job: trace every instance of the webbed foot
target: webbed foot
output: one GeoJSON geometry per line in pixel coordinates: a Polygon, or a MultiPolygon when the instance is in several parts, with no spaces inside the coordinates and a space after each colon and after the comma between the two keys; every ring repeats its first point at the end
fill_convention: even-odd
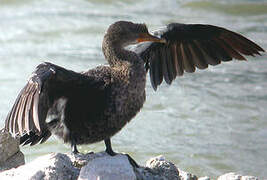
{"type": "MultiPolygon", "coordinates": [[[[107,152],[110,156],[114,156],[118,154],[119,153],[117,153],[112,150],[110,138],[105,140],[103,141],[105,141],[106,149],[106,154],[107,152]]],[[[130,155],[126,154],[125,154],[127,157],[130,163],[133,167],[138,168],[140,167],[136,162],[130,155]]]]}

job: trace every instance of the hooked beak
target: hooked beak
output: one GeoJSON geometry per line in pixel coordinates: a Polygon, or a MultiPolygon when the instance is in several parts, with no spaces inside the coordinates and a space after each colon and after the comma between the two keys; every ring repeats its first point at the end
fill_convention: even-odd
{"type": "Polygon", "coordinates": [[[147,41],[156,42],[162,43],[166,43],[166,40],[162,38],[159,38],[148,33],[141,33],[137,39],[137,41],[138,43],[147,41]]]}

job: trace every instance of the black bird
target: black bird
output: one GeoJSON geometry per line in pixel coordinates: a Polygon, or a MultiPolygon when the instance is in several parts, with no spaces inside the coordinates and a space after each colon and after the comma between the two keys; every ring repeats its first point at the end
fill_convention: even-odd
{"type": "Polygon", "coordinates": [[[78,73],[47,62],[40,64],[32,74],[26,85],[19,94],[11,110],[6,119],[5,128],[15,136],[20,136],[20,143],[24,145],[28,144],[33,145],[44,142],[50,137],[52,133],[63,139],[65,143],[70,143],[74,153],[78,153],[76,145],[83,144],[90,144],[104,140],[106,147],[106,152],[112,156],[116,154],[111,147],[110,138],[123,128],[141,109],[146,99],[145,91],[146,75],[149,70],[151,83],[155,91],[164,79],[168,85],[178,76],[182,76],[184,72],[194,72],[196,68],[204,69],[211,65],[216,65],[224,61],[229,61],[233,59],[246,60],[243,55],[251,56],[260,55],[260,51],[265,52],[261,47],[239,34],[221,27],[199,24],[185,24],[173,23],[158,31],[154,31],[153,35],[149,34],[146,24],[137,24],[120,20],[109,27],[103,41],[102,50],[109,65],[99,66],[82,73],[78,73]],[[131,50],[125,48],[127,45],[150,41],[138,45],[131,50]]]}

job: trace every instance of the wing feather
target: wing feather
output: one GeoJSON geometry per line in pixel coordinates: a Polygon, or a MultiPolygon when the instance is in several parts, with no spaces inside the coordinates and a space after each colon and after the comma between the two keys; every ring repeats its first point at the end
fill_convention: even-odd
{"type": "Polygon", "coordinates": [[[160,52],[161,52],[161,58],[163,59],[162,63],[162,67],[164,79],[165,80],[167,84],[171,84],[171,79],[169,74],[170,72],[168,69],[168,67],[166,58],[167,56],[166,49],[167,48],[163,47],[160,52]]]}
{"type": "Polygon", "coordinates": [[[195,72],[195,67],[192,61],[190,61],[191,57],[191,55],[188,50],[187,43],[181,43],[180,46],[181,50],[181,54],[183,61],[183,63],[185,71],[190,73],[195,72]]]}
{"type": "MultiPolygon", "coordinates": [[[[233,59],[242,60],[246,60],[243,55],[249,56],[260,55],[260,52],[264,52],[264,49],[255,43],[240,34],[233,32],[224,28],[210,25],[200,24],[190,24],[172,23],[157,31],[152,32],[154,35],[164,39],[168,42],[165,44],[161,44],[157,42],[151,43],[144,45],[137,46],[134,50],[145,62],[148,68],[154,68],[148,72],[155,72],[154,69],[158,69],[158,65],[162,67],[164,79],[167,84],[170,84],[174,80],[176,76],[182,76],[184,72],[194,72],[196,68],[203,69],[207,68],[210,65],[217,65],[221,63],[221,61],[229,61],[233,59]],[[161,53],[161,57],[156,60],[156,56],[151,55],[157,52],[161,53]],[[161,65],[156,63],[155,61],[161,61],[161,65]],[[153,61],[153,67],[148,65],[153,61]]],[[[156,91],[158,85],[157,83],[152,85],[156,91]]],[[[150,76],[150,78],[155,78],[155,76],[150,76]]]]}
{"type": "Polygon", "coordinates": [[[236,59],[241,60],[246,60],[246,58],[239,53],[233,48],[227,44],[224,40],[224,39],[219,38],[214,40],[217,42],[215,43],[220,44],[221,47],[226,51],[227,51],[230,56],[236,59]]]}
{"type": "Polygon", "coordinates": [[[24,116],[25,118],[24,114],[26,99],[24,94],[23,94],[21,99],[20,100],[20,106],[18,110],[19,110],[18,115],[18,120],[17,120],[18,122],[19,134],[23,134],[23,132],[25,128],[25,120],[24,116]]]}
{"type": "MultiPolygon", "coordinates": [[[[33,108],[32,110],[33,106],[33,100],[34,84],[32,83],[30,85],[29,92],[28,92],[29,94],[27,98],[28,98],[27,103],[26,109],[28,110],[28,113],[26,112],[28,115],[28,125],[31,131],[36,131],[36,129],[34,125],[33,108]]],[[[29,133],[28,131],[27,133],[29,133]]]]}
{"type": "Polygon", "coordinates": [[[174,66],[173,59],[172,50],[171,52],[172,48],[171,45],[166,47],[167,65],[169,72],[169,77],[171,81],[171,82],[176,78],[176,74],[174,66]]]}
{"type": "Polygon", "coordinates": [[[175,76],[177,76],[179,74],[178,63],[178,59],[177,55],[178,57],[177,52],[177,44],[176,43],[172,45],[171,48],[171,49],[173,56],[172,55],[173,67],[175,72],[175,76]]]}
{"type": "Polygon", "coordinates": [[[25,112],[25,130],[28,135],[32,129],[33,131],[32,117],[31,113],[32,109],[31,110],[32,104],[31,98],[32,94],[30,93],[29,93],[34,86],[31,84],[29,84],[28,89],[29,90],[24,93],[26,93],[26,97],[25,112]]]}
{"type": "Polygon", "coordinates": [[[159,55],[159,53],[155,53],[156,55],[156,59],[155,64],[156,62],[155,66],[156,65],[155,69],[158,71],[156,71],[157,75],[155,79],[156,79],[156,84],[157,86],[161,84],[163,80],[163,73],[162,64],[162,60],[159,55]]]}
{"type": "Polygon", "coordinates": [[[192,61],[193,59],[195,66],[196,64],[196,67],[200,69],[204,69],[208,67],[208,65],[205,61],[201,52],[196,46],[194,42],[191,42],[191,44],[188,44],[188,47],[192,56],[192,61]]]}
{"type": "Polygon", "coordinates": [[[19,103],[19,99],[16,99],[16,100],[13,107],[12,106],[11,114],[10,118],[11,118],[9,121],[10,124],[8,124],[9,128],[9,131],[13,133],[14,136],[16,136],[18,132],[17,129],[18,131],[18,126],[16,122],[16,115],[17,117],[16,110],[19,103]]]}
{"type": "Polygon", "coordinates": [[[204,42],[195,41],[195,43],[197,46],[199,50],[200,50],[204,57],[206,62],[208,62],[206,63],[212,65],[216,65],[220,64],[220,61],[218,57],[215,57],[214,52],[211,51],[204,42]]]}
{"type": "MultiPolygon", "coordinates": [[[[67,107],[74,106],[78,98],[79,103],[83,103],[84,107],[85,108],[90,106],[89,110],[87,109],[86,115],[92,117],[97,113],[102,114],[104,110],[106,103],[105,104],[107,90],[105,84],[107,80],[95,75],[93,70],[85,73],[77,73],[63,68],[50,63],[43,63],[38,66],[32,74],[24,88],[20,92],[13,106],[6,119],[5,125],[5,129],[9,131],[14,136],[20,136],[20,143],[24,145],[28,144],[33,145],[45,142],[51,135],[51,130],[56,127],[55,123],[65,123],[65,119],[61,119],[65,114],[61,116],[64,111],[60,105],[60,107],[56,105],[59,99],[63,98],[67,101],[70,100],[74,104],[69,104],[67,107]],[[52,119],[52,123],[46,120],[49,110],[54,111],[60,118],[52,119]],[[96,96],[99,101],[96,108],[95,100],[89,101],[96,96]],[[79,101],[86,96],[84,102],[79,101]],[[89,95],[85,96],[87,92],[89,95]]],[[[156,78],[159,74],[154,74],[156,78]]],[[[78,128],[76,127],[67,127],[70,128],[78,128]]],[[[73,116],[80,116],[76,114],[73,116]]]]}
{"type": "Polygon", "coordinates": [[[232,37],[228,35],[223,35],[222,37],[230,46],[234,48],[242,54],[249,56],[254,56],[250,49],[248,49],[245,45],[244,47],[243,43],[241,44],[239,40],[234,36],[232,37]]]}
{"type": "Polygon", "coordinates": [[[162,80],[163,80],[162,67],[160,64],[161,62],[161,57],[160,59],[158,53],[155,53],[151,55],[152,60],[150,64],[151,68],[150,69],[150,73],[149,71],[151,82],[153,89],[157,88],[158,85],[161,84],[162,80]]]}
{"type": "Polygon", "coordinates": [[[44,81],[52,77],[46,76],[48,77],[41,77],[44,75],[38,71],[42,71],[47,72],[47,69],[50,64],[44,64],[46,63],[39,65],[33,73],[25,87],[21,90],[10,112],[7,117],[5,125],[9,132],[13,134],[14,136],[18,135],[22,136],[25,133],[30,134],[31,131],[35,133],[40,135],[42,130],[47,128],[43,125],[45,120],[46,119],[39,119],[38,111],[39,99],[39,95],[40,87],[43,82],[37,81],[38,77],[40,78],[44,78],[44,81]],[[40,124],[41,122],[42,126],[40,124]]]}
{"type": "Polygon", "coordinates": [[[17,110],[17,107],[19,107],[19,102],[21,101],[18,101],[15,106],[16,108],[15,110],[14,108],[14,114],[15,112],[14,116],[14,120],[12,122],[12,130],[16,136],[17,132],[18,134],[18,124],[16,123],[17,117],[18,115],[16,110],[17,110]]]}
{"type": "Polygon", "coordinates": [[[177,65],[176,63],[177,67],[176,67],[178,71],[177,70],[178,76],[182,76],[184,73],[184,68],[182,67],[184,67],[183,63],[183,59],[181,55],[182,55],[180,45],[179,43],[176,47],[177,55],[177,65]]]}
{"type": "Polygon", "coordinates": [[[220,61],[228,61],[232,60],[232,56],[231,58],[230,55],[220,46],[213,40],[211,40],[207,42],[207,47],[210,47],[211,54],[213,51],[214,55],[214,58],[219,58],[220,61]]]}
{"type": "Polygon", "coordinates": [[[32,104],[33,114],[33,118],[34,124],[36,128],[38,131],[39,133],[41,130],[40,123],[38,113],[39,99],[38,86],[35,82],[34,86],[35,86],[32,98],[32,104]]]}
{"type": "Polygon", "coordinates": [[[150,70],[150,74],[149,72],[150,76],[151,84],[154,90],[155,88],[156,90],[157,85],[156,84],[156,80],[155,80],[157,75],[156,72],[157,69],[156,62],[157,61],[155,57],[153,57],[154,56],[156,55],[152,55],[152,61],[151,59],[150,64],[150,68],[151,66],[150,70]]]}

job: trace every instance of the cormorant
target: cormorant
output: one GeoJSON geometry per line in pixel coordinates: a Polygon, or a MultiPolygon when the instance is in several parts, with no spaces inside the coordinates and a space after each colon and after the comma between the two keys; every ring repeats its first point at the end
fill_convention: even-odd
{"type": "Polygon", "coordinates": [[[146,99],[145,88],[147,71],[149,71],[151,83],[155,91],[164,79],[168,85],[178,76],[182,76],[184,72],[194,72],[196,68],[204,69],[211,65],[216,65],[224,61],[229,61],[233,59],[246,60],[243,55],[253,56],[265,51],[258,45],[239,34],[221,27],[201,24],[189,24],[171,23],[164,28],[153,32],[153,36],[149,33],[145,24],[140,24],[124,21],[117,21],[109,27],[103,39],[102,50],[109,65],[99,66],[82,73],[78,73],[47,62],[40,64],[32,74],[26,85],[21,91],[6,119],[5,129],[14,135],[20,137],[20,143],[24,145],[28,144],[33,145],[44,142],[53,134],[63,139],[65,143],[71,143],[72,153],[78,153],[76,145],[83,144],[90,144],[104,140],[107,153],[112,156],[116,154],[111,147],[110,138],[122,129],[141,109],[146,99]],[[124,47],[137,43],[142,43],[129,50],[124,47]]]}

